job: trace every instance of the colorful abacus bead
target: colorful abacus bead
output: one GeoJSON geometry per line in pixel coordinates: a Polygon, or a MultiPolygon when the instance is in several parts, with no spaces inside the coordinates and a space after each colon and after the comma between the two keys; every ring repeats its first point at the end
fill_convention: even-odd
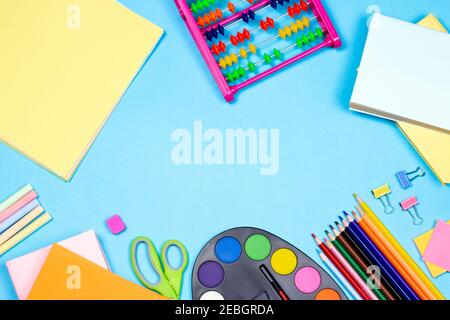
{"type": "Polygon", "coordinates": [[[291,37],[293,33],[298,33],[299,30],[303,30],[310,27],[310,20],[305,16],[300,20],[298,19],[289,26],[283,27],[285,28],[280,28],[278,32],[279,36],[281,39],[285,39],[287,37],[291,37]]]}
{"type": "Polygon", "coordinates": [[[193,2],[190,7],[191,11],[195,14],[197,14],[202,11],[214,5],[216,1],[214,0],[198,0],[194,2],[193,2]]]}
{"type": "Polygon", "coordinates": [[[224,57],[219,60],[219,65],[222,69],[226,69],[228,65],[229,66],[233,66],[232,65],[237,63],[238,61],[238,56],[235,54],[233,53],[229,55],[224,57]]]}
{"type": "Polygon", "coordinates": [[[240,42],[241,43],[245,42],[245,40],[250,40],[251,36],[250,32],[246,29],[242,29],[244,30],[242,32],[238,32],[236,36],[232,35],[231,37],[230,35],[230,41],[234,46],[238,46],[240,42]]]}
{"type": "Polygon", "coordinates": [[[266,31],[270,28],[274,28],[275,27],[275,23],[273,19],[269,17],[267,17],[266,20],[261,20],[260,22],[260,26],[262,30],[266,31]]]}
{"type": "Polygon", "coordinates": [[[296,15],[300,15],[302,11],[308,11],[308,5],[304,0],[300,0],[300,4],[296,3],[291,7],[290,5],[288,8],[288,13],[293,19],[296,15]]]}
{"type": "Polygon", "coordinates": [[[218,21],[221,19],[222,19],[223,15],[222,11],[218,8],[216,8],[216,10],[206,14],[202,16],[197,19],[197,23],[198,23],[201,28],[202,26],[202,28],[218,21]]]}
{"type": "Polygon", "coordinates": [[[247,12],[243,12],[241,16],[241,18],[244,22],[248,24],[250,20],[255,20],[256,16],[255,12],[253,10],[249,9],[247,12]]]}
{"type": "Polygon", "coordinates": [[[219,36],[219,34],[224,35],[225,33],[225,29],[222,25],[218,24],[215,28],[211,28],[211,29],[205,32],[205,37],[210,41],[212,41],[214,37],[215,38],[217,39],[219,36]]]}
{"type": "Polygon", "coordinates": [[[211,51],[216,55],[220,55],[221,53],[226,51],[226,44],[221,41],[216,45],[217,44],[212,45],[211,51]]]}
{"type": "Polygon", "coordinates": [[[303,35],[303,36],[296,39],[296,44],[299,48],[303,48],[303,46],[315,41],[318,39],[323,39],[324,37],[323,31],[319,28],[317,28],[316,27],[315,32],[310,31],[308,34],[303,35]]]}

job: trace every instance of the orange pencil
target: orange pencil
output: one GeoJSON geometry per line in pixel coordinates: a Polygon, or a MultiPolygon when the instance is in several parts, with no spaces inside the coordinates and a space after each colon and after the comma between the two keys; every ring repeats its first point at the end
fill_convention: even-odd
{"type": "Polygon", "coordinates": [[[379,248],[380,250],[394,266],[407,282],[419,296],[422,300],[434,300],[434,296],[416,275],[412,269],[406,264],[397,252],[383,237],[379,235],[375,226],[360,207],[356,206],[357,209],[361,216],[358,215],[354,212],[352,212],[361,227],[379,248]]]}

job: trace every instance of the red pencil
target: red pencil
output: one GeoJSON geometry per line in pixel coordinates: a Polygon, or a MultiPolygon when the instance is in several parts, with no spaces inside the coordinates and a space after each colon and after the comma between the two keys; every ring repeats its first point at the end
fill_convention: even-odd
{"type": "Polygon", "coordinates": [[[370,300],[372,299],[368,296],[363,288],[359,286],[358,282],[354,279],[350,273],[340,264],[338,260],[327,246],[318,238],[313,234],[312,235],[312,236],[319,247],[328,258],[339,271],[354,288],[358,293],[364,300],[370,300]]]}

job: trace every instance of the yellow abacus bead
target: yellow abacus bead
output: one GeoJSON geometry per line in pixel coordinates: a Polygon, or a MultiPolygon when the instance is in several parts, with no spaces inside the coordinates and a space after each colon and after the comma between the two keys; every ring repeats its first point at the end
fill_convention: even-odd
{"type": "Polygon", "coordinates": [[[294,23],[292,23],[290,29],[291,27],[292,32],[297,33],[298,32],[298,28],[296,24],[294,23]]]}
{"type": "Polygon", "coordinates": [[[303,16],[302,21],[306,28],[309,28],[310,26],[310,20],[305,16],[303,16]]]}
{"type": "Polygon", "coordinates": [[[230,57],[231,56],[227,56],[224,58],[226,65],[230,66],[232,65],[232,61],[230,57]]]}
{"type": "Polygon", "coordinates": [[[286,37],[286,35],[284,29],[280,28],[278,32],[281,39],[285,39],[286,37]]]}
{"type": "Polygon", "coordinates": [[[236,54],[232,53],[230,56],[230,57],[232,64],[235,63],[239,62],[238,61],[238,56],[236,54]]]}
{"type": "Polygon", "coordinates": [[[296,21],[296,25],[300,30],[304,30],[304,25],[302,21],[298,19],[296,21]]]}
{"type": "Polygon", "coordinates": [[[256,54],[257,50],[256,46],[254,44],[250,44],[249,47],[249,51],[254,54],[256,54]]]}
{"type": "Polygon", "coordinates": [[[219,65],[222,69],[226,69],[227,66],[225,61],[222,57],[219,61],[219,65]]]}
{"type": "Polygon", "coordinates": [[[240,56],[245,59],[247,58],[247,51],[243,48],[241,48],[240,51],[240,56]]]}
{"type": "Polygon", "coordinates": [[[292,33],[292,31],[289,26],[286,26],[285,28],[285,32],[288,37],[291,37],[292,33]]]}

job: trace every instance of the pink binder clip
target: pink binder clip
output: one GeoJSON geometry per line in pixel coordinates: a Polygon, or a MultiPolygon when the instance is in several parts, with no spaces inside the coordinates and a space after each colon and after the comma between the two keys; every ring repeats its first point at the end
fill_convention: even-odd
{"type": "Polygon", "coordinates": [[[418,209],[417,211],[417,206],[419,203],[417,199],[417,197],[413,196],[399,203],[403,211],[407,211],[409,213],[413,220],[414,225],[420,225],[424,222],[423,218],[419,215],[418,209]]]}

